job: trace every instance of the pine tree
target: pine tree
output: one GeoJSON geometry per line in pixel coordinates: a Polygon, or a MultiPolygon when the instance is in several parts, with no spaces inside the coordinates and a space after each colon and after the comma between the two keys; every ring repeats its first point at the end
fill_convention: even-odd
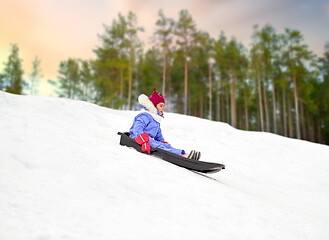
{"type": "Polygon", "coordinates": [[[34,60],[32,62],[32,71],[29,76],[30,83],[29,87],[30,89],[30,93],[31,95],[35,95],[38,94],[38,88],[40,81],[40,80],[43,76],[41,73],[41,72],[40,66],[41,60],[36,56],[34,60]]]}
{"type": "Polygon", "coordinates": [[[182,47],[184,54],[184,113],[186,116],[187,112],[188,90],[188,62],[189,50],[193,37],[192,37],[195,32],[195,24],[191,16],[188,12],[187,10],[181,10],[179,14],[179,19],[177,23],[176,28],[175,34],[181,39],[176,42],[182,47]]]}
{"type": "Polygon", "coordinates": [[[0,90],[4,90],[5,89],[4,84],[4,78],[5,80],[4,74],[0,73],[0,90]]]}
{"type": "Polygon", "coordinates": [[[119,105],[120,106],[124,104],[123,93],[124,95],[124,71],[127,66],[127,62],[125,61],[127,58],[125,50],[127,46],[127,41],[126,37],[127,31],[127,22],[124,16],[120,13],[119,13],[118,17],[118,21],[114,20],[113,23],[112,28],[110,31],[110,37],[112,41],[114,41],[115,45],[114,46],[118,49],[119,53],[118,58],[119,62],[118,63],[119,67],[120,83],[120,92],[119,97],[120,95],[119,103],[118,101],[119,105]]]}
{"type": "Polygon", "coordinates": [[[150,94],[151,94],[150,90],[154,88],[160,89],[161,83],[162,70],[161,63],[162,54],[160,52],[158,48],[153,47],[146,52],[144,57],[139,59],[139,63],[138,64],[139,68],[138,72],[139,86],[139,90],[144,93],[150,92],[150,94]]]}
{"type": "MultiPolygon", "coordinates": [[[[249,129],[249,115],[250,95],[250,91],[249,87],[247,83],[248,75],[249,61],[245,53],[243,53],[240,58],[240,70],[239,77],[243,87],[243,97],[244,113],[245,123],[245,127],[244,129],[248,131],[249,129]]],[[[242,119],[242,116],[240,116],[240,119],[242,119]]]]}
{"type": "Polygon", "coordinates": [[[277,133],[276,105],[275,82],[274,78],[273,80],[274,74],[273,63],[277,54],[278,44],[278,38],[275,32],[275,30],[270,24],[266,24],[258,33],[262,48],[264,63],[264,97],[266,116],[266,127],[267,131],[270,131],[270,101],[272,100],[273,111],[273,124],[274,132],[277,133]],[[271,89],[272,99],[270,97],[269,89],[271,89]]]}
{"type": "Polygon", "coordinates": [[[92,63],[92,68],[94,72],[94,82],[96,93],[96,102],[101,105],[104,106],[117,108],[122,106],[124,104],[123,95],[123,91],[124,83],[123,78],[124,76],[123,71],[126,65],[122,60],[127,58],[123,54],[123,30],[124,30],[122,25],[126,23],[122,20],[123,16],[119,13],[119,17],[121,20],[121,25],[117,20],[113,20],[111,26],[104,25],[105,32],[101,35],[98,36],[102,42],[102,46],[96,48],[92,51],[96,54],[96,59],[92,63]]]}
{"type": "Polygon", "coordinates": [[[79,96],[81,90],[79,88],[79,65],[77,60],[75,59],[70,58],[66,61],[61,61],[59,71],[58,71],[60,75],[58,76],[59,82],[59,87],[62,91],[60,97],[65,97],[74,99],[78,96],[79,96]]]}
{"type": "MultiPolygon", "coordinates": [[[[199,82],[200,86],[208,84],[208,105],[209,109],[208,114],[210,120],[213,120],[213,90],[214,92],[213,85],[213,64],[215,60],[214,57],[215,54],[214,49],[214,39],[212,39],[208,33],[199,31],[201,32],[194,34],[194,43],[196,44],[196,48],[191,48],[198,51],[198,55],[197,62],[193,61],[195,66],[198,66],[193,68],[194,70],[199,67],[198,72],[202,74],[198,77],[205,80],[199,82]],[[208,80],[206,83],[206,78],[208,80]]],[[[196,57],[192,53],[192,58],[196,57]]],[[[206,85],[203,90],[206,91],[206,85]]]]}
{"type": "Polygon", "coordinates": [[[0,71],[0,90],[4,90],[4,73],[3,75],[0,71]]]}
{"type": "Polygon", "coordinates": [[[22,94],[24,86],[26,86],[26,82],[24,81],[23,76],[24,72],[22,68],[22,61],[19,57],[19,49],[16,43],[11,45],[10,55],[8,56],[8,60],[5,64],[4,73],[3,72],[4,87],[5,91],[16,94],[22,94]]]}
{"type": "Polygon", "coordinates": [[[303,86],[299,86],[300,82],[302,84],[301,78],[298,73],[300,69],[304,69],[304,64],[312,58],[312,53],[308,51],[307,45],[302,44],[303,36],[298,30],[294,30],[286,29],[285,32],[285,39],[287,46],[287,48],[284,54],[286,61],[286,66],[290,73],[293,86],[294,104],[295,117],[296,129],[296,135],[297,139],[301,139],[300,122],[299,96],[299,89],[303,86]]]}
{"type": "Polygon", "coordinates": [[[239,66],[240,54],[240,52],[238,44],[234,38],[228,43],[228,45],[226,50],[226,54],[228,61],[229,71],[231,78],[231,125],[236,128],[237,122],[236,101],[236,83],[239,66]]]}
{"type": "Polygon", "coordinates": [[[209,98],[211,97],[209,93],[210,92],[209,85],[207,89],[207,84],[209,84],[209,48],[207,45],[207,40],[209,39],[209,35],[207,33],[199,31],[194,33],[189,52],[190,59],[189,66],[189,91],[188,112],[193,115],[208,118],[210,117],[210,113],[209,98]]]}
{"type": "Polygon", "coordinates": [[[141,42],[138,37],[137,35],[138,31],[144,31],[143,27],[138,27],[137,24],[137,17],[133,12],[129,12],[127,19],[127,42],[129,51],[128,72],[128,110],[132,109],[131,108],[131,92],[132,84],[133,70],[134,61],[135,49],[141,46],[141,42]]]}
{"type": "Polygon", "coordinates": [[[92,95],[91,90],[93,90],[92,85],[92,76],[93,78],[91,71],[90,62],[85,60],[81,60],[81,67],[79,73],[80,81],[82,85],[82,100],[87,101],[92,101],[92,95]]]}
{"type": "Polygon", "coordinates": [[[318,87],[317,87],[315,92],[315,96],[318,106],[318,115],[320,119],[321,117],[321,125],[317,127],[324,129],[322,131],[323,138],[322,136],[323,140],[322,142],[328,145],[329,145],[329,96],[328,92],[329,86],[329,42],[327,42],[325,46],[325,51],[323,57],[319,58],[319,65],[320,63],[319,69],[321,72],[322,78],[323,79],[318,82],[318,87]]]}
{"type": "Polygon", "coordinates": [[[162,84],[162,93],[165,98],[166,96],[166,77],[167,55],[168,49],[172,41],[172,37],[171,35],[173,32],[173,28],[175,24],[174,20],[170,18],[165,17],[165,16],[162,10],[159,10],[158,14],[159,18],[156,22],[156,26],[158,26],[158,28],[155,33],[159,38],[160,44],[162,48],[163,63],[162,84]]]}
{"type": "Polygon", "coordinates": [[[135,50],[141,46],[141,42],[136,34],[140,31],[144,31],[142,27],[137,26],[137,16],[130,11],[127,18],[120,13],[118,15],[118,19],[114,19],[111,26],[104,25],[105,33],[99,36],[103,42],[103,46],[94,50],[98,58],[94,61],[95,71],[95,80],[97,88],[96,88],[99,93],[99,101],[106,105],[108,104],[113,107],[117,107],[122,108],[123,105],[126,105],[128,109],[131,109],[131,102],[133,73],[135,58],[135,50]],[[127,98],[125,93],[126,89],[128,91],[127,98]],[[117,92],[117,86],[119,86],[119,92],[117,92]],[[119,80],[119,84],[117,84],[118,78],[119,80]],[[126,87],[126,83],[128,83],[128,87],[126,87]]]}
{"type": "Polygon", "coordinates": [[[224,32],[221,32],[219,39],[215,42],[214,51],[215,65],[217,72],[219,72],[219,80],[218,86],[219,84],[219,89],[218,94],[221,96],[218,96],[220,104],[219,103],[218,116],[218,120],[225,122],[225,90],[228,86],[227,81],[227,73],[228,71],[227,60],[225,56],[226,48],[227,44],[226,42],[226,38],[224,34],[224,32]]]}

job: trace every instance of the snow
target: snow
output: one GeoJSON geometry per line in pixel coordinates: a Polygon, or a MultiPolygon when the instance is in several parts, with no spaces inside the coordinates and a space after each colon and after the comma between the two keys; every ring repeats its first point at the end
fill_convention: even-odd
{"type": "Polygon", "coordinates": [[[201,161],[224,162],[226,169],[214,174],[205,175],[186,170],[154,157],[139,153],[132,149],[119,145],[118,131],[128,131],[137,112],[112,110],[81,101],[35,96],[21,96],[0,92],[0,240],[48,240],[67,239],[71,240],[92,239],[102,240],[115,239],[219,239],[223,240],[266,239],[329,239],[329,150],[328,146],[283,137],[268,133],[239,131],[226,124],[173,113],[166,113],[162,128],[165,139],[174,146],[188,151],[196,149],[202,152],[201,161]]]}

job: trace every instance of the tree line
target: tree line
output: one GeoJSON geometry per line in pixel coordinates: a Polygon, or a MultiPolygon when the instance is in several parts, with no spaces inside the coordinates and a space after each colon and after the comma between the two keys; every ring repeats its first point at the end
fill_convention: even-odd
{"type": "MultiPolygon", "coordinates": [[[[149,95],[155,86],[166,97],[166,109],[170,111],[228,123],[238,129],[269,132],[289,137],[329,144],[329,42],[325,47],[325,54],[321,57],[316,56],[304,41],[302,33],[297,30],[287,29],[282,33],[277,33],[274,27],[267,23],[264,27],[254,26],[251,45],[248,49],[234,38],[228,39],[223,32],[215,39],[206,32],[198,30],[195,22],[187,10],[180,10],[177,20],[169,18],[160,10],[155,24],[156,28],[152,37],[154,45],[146,51],[137,33],[145,30],[138,23],[136,14],[130,12],[125,16],[119,13],[109,26],[104,23],[104,32],[98,35],[102,45],[92,50],[96,59],[88,60],[70,58],[60,62],[57,81],[48,81],[56,87],[57,96],[84,100],[115,109],[138,109],[137,96],[142,93],[149,95]]],[[[1,89],[20,94],[26,83],[22,78],[23,73],[17,53],[18,49],[17,45],[12,45],[12,50],[0,79],[1,89]]],[[[30,73],[30,84],[40,78],[39,61],[36,57],[33,64],[34,74],[30,73]]]]}

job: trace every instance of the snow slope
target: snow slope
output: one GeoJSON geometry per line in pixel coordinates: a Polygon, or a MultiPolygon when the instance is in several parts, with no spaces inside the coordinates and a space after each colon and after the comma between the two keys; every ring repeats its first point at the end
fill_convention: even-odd
{"type": "Polygon", "coordinates": [[[119,145],[118,131],[128,131],[137,112],[107,109],[85,102],[45,97],[21,96],[0,92],[0,240],[55,240],[59,239],[86,240],[133,239],[219,239],[223,240],[242,239],[329,239],[329,146],[322,145],[286,138],[272,134],[237,130],[226,124],[167,112],[161,126],[165,139],[173,145],[186,150],[197,149],[202,151],[202,161],[224,162],[227,169],[211,175],[201,175],[119,145]]]}

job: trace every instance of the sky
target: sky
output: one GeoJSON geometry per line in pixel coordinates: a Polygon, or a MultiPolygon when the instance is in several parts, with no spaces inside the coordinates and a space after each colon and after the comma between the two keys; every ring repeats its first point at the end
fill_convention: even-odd
{"type": "Polygon", "coordinates": [[[41,62],[41,68],[43,76],[39,91],[39,95],[50,95],[53,91],[47,83],[47,79],[56,80],[59,63],[69,58],[94,59],[95,55],[92,50],[101,45],[98,35],[104,32],[103,24],[110,25],[120,12],[126,16],[130,10],[137,15],[138,24],[144,28],[144,32],[138,35],[144,43],[145,48],[152,46],[151,37],[155,31],[156,27],[155,23],[158,18],[158,12],[161,8],[166,16],[178,20],[179,10],[187,9],[195,22],[198,30],[207,31],[213,38],[217,38],[222,30],[229,39],[233,37],[249,48],[254,25],[257,24],[261,27],[268,23],[272,25],[278,33],[283,33],[285,28],[297,29],[304,35],[304,43],[309,44],[309,49],[319,56],[323,55],[325,43],[329,41],[329,1],[321,0],[186,0],[123,0],[119,1],[109,0],[0,0],[0,72],[2,72],[10,52],[11,44],[16,43],[19,48],[19,56],[23,61],[24,77],[27,78],[32,71],[32,62],[37,55],[41,62]]]}

